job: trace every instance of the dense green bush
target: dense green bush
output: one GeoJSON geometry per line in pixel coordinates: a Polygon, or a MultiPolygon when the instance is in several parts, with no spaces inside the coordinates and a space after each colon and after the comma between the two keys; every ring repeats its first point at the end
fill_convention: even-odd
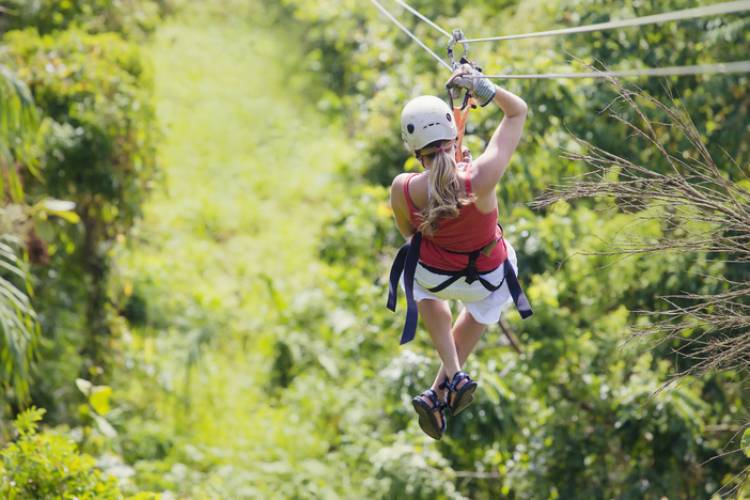
{"type": "Polygon", "coordinates": [[[74,30],[56,35],[39,36],[34,30],[6,33],[7,59],[15,68],[21,79],[29,86],[37,104],[51,121],[42,188],[54,196],[74,195],[77,202],[100,196],[103,202],[117,203],[116,207],[99,209],[108,221],[128,223],[136,215],[148,181],[154,173],[153,147],[154,129],[153,112],[150,100],[151,76],[138,48],[113,34],[89,35],[74,30]]]}
{"type": "Polygon", "coordinates": [[[38,433],[37,426],[45,411],[32,408],[20,414],[15,423],[18,434],[18,440],[0,451],[0,496],[9,499],[43,499],[48,498],[71,499],[118,499],[122,497],[115,479],[104,475],[95,468],[95,461],[93,457],[79,453],[75,444],[69,438],[49,432],[38,433]]]}
{"type": "MultiPolygon", "coordinates": [[[[0,303],[0,392],[5,398],[19,402],[28,402],[32,363],[39,339],[39,330],[36,313],[31,303],[30,294],[29,276],[26,264],[18,256],[19,240],[10,232],[3,232],[0,238],[0,295],[2,299],[0,303]]],[[[1,419],[6,409],[3,404],[0,408],[1,419]]],[[[0,425],[0,438],[3,432],[0,425]]]]}
{"type": "Polygon", "coordinates": [[[155,29],[162,14],[169,8],[170,0],[38,0],[31,1],[23,0],[1,0],[0,5],[4,8],[0,17],[0,32],[28,27],[34,27],[40,32],[44,34],[76,27],[90,33],[118,32],[128,36],[141,36],[151,32],[155,29]]]}
{"type": "Polygon", "coordinates": [[[35,286],[38,291],[36,300],[44,333],[40,371],[43,375],[34,386],[36,402],[46,405],[55,419],[63,408],[57,408],[50,394],[61,388],[71,388],[74,377],[96,378],[102,375],[115,322],[116,309],[108,296],[109,252],[116,239],[125,235],[140,211],[140,207],[155,178],[155,123],[151,98],[152,86],[150,72],[137,47],[114,34],[91,35],[75,30],[40,36],[34,29],[6,33],[3,38],[6,48],[2,58],[29,88],[42,115],[43,148],[38,176],[26,179],[25,191],[31,200],[49,197],[72,201],[75,205],[75,219],[47,218],[38,219],[35,229],[50,260],[37,268],[35,286]]]}
{"type": "MultiPolygon", "coordinates": [[[[122,240],[140,214],[142,204],[156,179],[155,147],[156,135],[150,69],[138,46],[125,38],[144,39],[172,3],[157,1],[119,1],[97,0],[76,2],[0,0],[0,164],[2,168],[0,224],[3,233],[0,317],[0,420],[24,407],[29,391],[34,402],[49,409],[51,421],[79,427],[71,434],[97,454],[112,448],[106,442],[117,433],[104,416],[109,410],[109,386],[88,384],[89,393],[80,394],[73,382],[78,376],[103,381],[117,332],[122,330],[116,294],[110,294],[111,250],[116,241],[122,240]],[[14,254],[16,250],[31,261],[29,268],[14,254]],[[14,238],[14,248],[7,247],[7,238],[14,238]],[[37,317],[44,335],[37,336],[37,317]]],[[[54,433],[37,434],[35,424],[42,412],[29,412],[19,416],[20,439],[3,450],[4,465],[0,465],[0,497],[14,498],[124,498],[115,481],[97,471],[92,457],[78,454],[72,441],[54,433]]],[[[0,421],[0,441],[10,436],[0,421]]]]}

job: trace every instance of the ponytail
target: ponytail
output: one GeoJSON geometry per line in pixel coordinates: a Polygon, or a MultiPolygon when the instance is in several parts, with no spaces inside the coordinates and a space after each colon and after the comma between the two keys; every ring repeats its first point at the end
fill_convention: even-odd
{"type": "Polygon", "coordinates": [[[437,230],[440,220],[444,218],[454,218],[458,216],[460,207],[470,203],[474,200],[466,193],[461,193],[461,184],[457,171],[455,158],[450,151],[439,150],[435,155],[432,165],[428,172],[428,201],[426,206],[421,210],[420,214],[422,221],[418,230],[424,234],[432,234],[437,230]]]}

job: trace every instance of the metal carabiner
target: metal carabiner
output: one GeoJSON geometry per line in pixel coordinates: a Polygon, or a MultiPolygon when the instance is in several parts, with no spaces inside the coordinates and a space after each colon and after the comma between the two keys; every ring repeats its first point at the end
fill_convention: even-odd
{"type": "MultiPolygon", "coordinates": [[[[454,72],[461,64],[473,64],[467,59],[468,51],[468,44],[461,29],[454,29],[452,34],[449,40],[447,49],[450,66],[454,72]],[[463,48],[463,53],[459,61],[456,61],[454,55],[454,48],[457,43],[461,44],[463,48]]],[[[451,109],[454,109],[454,97],[460,97],[460,92],[454,87],[447,85],[447,88],[451,109]]],[[[459,109],[463,111],[469,104],[472,95],[467,91],[464,96],[462,104],[459,109]]]]}
{"type": "MultiPolygon", "coordinates": [[[[454,95],[460,98],[460,90],[447,83],[446,87],[448,92],[450,105],[454,118],[457,130],[456,162],[459,163],[463,161],[463,150],[462,143],[468,114],[471,109],[476,108],[476,105],[469,90],[466,91],[460,108],[454,107],[454,95]]],[[[472,62],[468,60],[468,44],[465,40],[463,32],[459,29],[455,29],[448,43],[448,55],[451,67],[454,72],[457,69],[463,64],[469,64],[476,67],[472,62]],[[459,42],[463,47],[463,53],[459,61],[456,61],[454,55],[454,47],[459,42]]]]}
{"type": "Polygon", "coordinates": [[[464,33],[459,29],[454,29],[451,37],[448,43],[448,55],[451,66],[453,70],[457,69],[460,64],[463,64],[462,60],[467,59],[468,52],[469,46],[465,39],[464,33]],[[454,58],[454,48],[457,43],[461,44],[463,48],[463,54],[460,62],[456,62],[454,58]]]}

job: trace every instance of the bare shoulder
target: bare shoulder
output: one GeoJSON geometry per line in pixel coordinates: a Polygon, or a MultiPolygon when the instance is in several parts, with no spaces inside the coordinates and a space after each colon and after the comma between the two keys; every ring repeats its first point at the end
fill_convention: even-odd
{"type": "Polygon", "coordinates": [[[403,188],[410,174],[406,173],[401,173],[394,178],[391,185],[390,196],[392,205],[394,202],[399,203],[403,203],[403,188]]]}
{"type": "Polygon", "coordinates": [[[391,187],[392,190],[396,188],[402,188],[407,179],[413,174],[411,174],[406,172],[398,174],[398,175],[393,179],[391,187]]]}

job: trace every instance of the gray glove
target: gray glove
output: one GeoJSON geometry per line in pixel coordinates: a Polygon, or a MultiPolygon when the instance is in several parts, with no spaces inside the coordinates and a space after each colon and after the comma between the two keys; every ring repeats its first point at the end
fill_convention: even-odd
{"type": "Polygon", "coordinates": [[[448,81],[447,86],[463,88],[471,92],[476,98],[481,106],[483,107],[493,100],[496,92],[496,86],[488,79],[483,77],[483,74],[470,64],[464,64],[459,66],[448,81]]]}

